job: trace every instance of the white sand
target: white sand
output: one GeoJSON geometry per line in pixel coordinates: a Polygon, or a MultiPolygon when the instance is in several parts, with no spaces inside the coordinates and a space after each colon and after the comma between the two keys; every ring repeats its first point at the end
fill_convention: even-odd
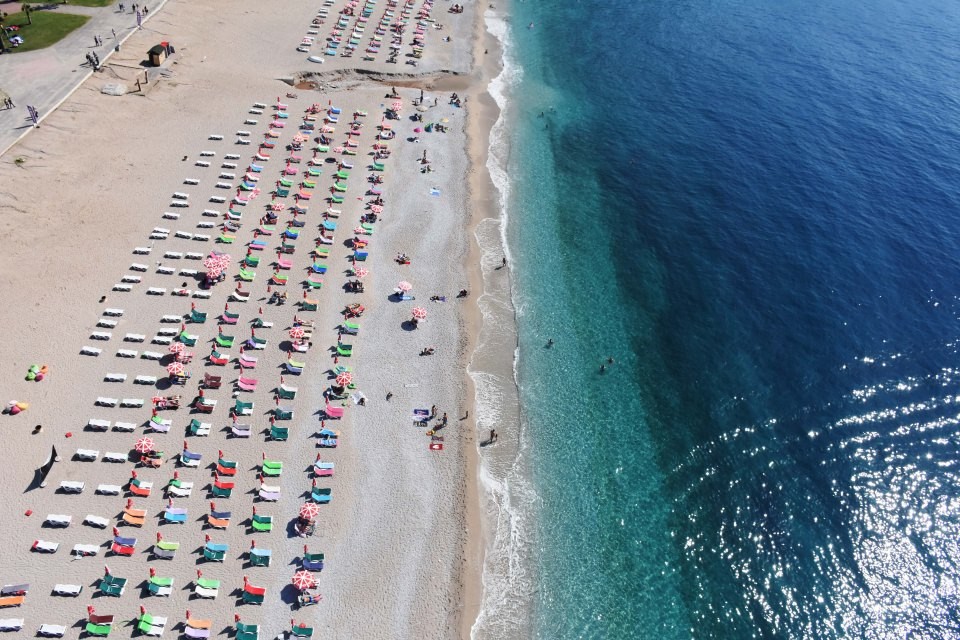
{"type": "MultiPolygon", "coordinates": [[[[131,621],[143,604],[149,612],[182,623],[184,611],[213,620],[216,630],[232,625],[234,609],[267,638],[287,629],[292,616],[336,638],[453,637],[461,632],[462,577],[466,555],[466,458],[473,453],[473,436],[457,421],[464,413],[464,306],[453,297],[466,283],[466,171],[464,110],[446,105],[445,95],[425,114],[428,121],[449,118],[449,134],[421,134],[421,143],[407,143],[415,89],[401,89],[406,104],[382,188],[387,205],[371,239],[365,294],[345,293],[349,232],[359,221],[371,146],[386,87],[341,84],[342,93],[320,94],[300,89],[288,102],[290,117],[263,175],[264,193],[247,207],[236,245],[175,239],[175,230],[216,235],[218,230],[196,228],[205,207],[225,211],[228,205],[207,203],[209,196],[234,194],[216,187],[224,154],[238,153],[235,186],[256,147],[234,145],[236,130],[250,130],[259,141],[272,117],[247,114],[255,100],[271,105],[290,88],[276,80],[310,68],[294,48],[318,5],[294,5],[284,10],[255,1],[195,3],[171,0],[143,34],[132,38],[114,63],[138,64],[141,52],[159,40],[173,41],[180,56],[171,76],[143,96],[108,97],[98,92],[105,79],[92,78],[37,130],[0,160],[0,222],[7,244],[0,260],[6,304],[0,314],[8,335],[0,386],[9,398],[31,403],[27,413],[1,418],[7,435],[6,500],[0,512],[8,532],[0,554],[4,583],[32,583],[26,604],[3,615],[25,618],[27,630],[48,623],[78,626],[88,604],[131,621]],[[81,524],[88,512],[116,520],[127,497],[94,496],[97,483],[125,484],[134,465],[71,461],[76,448],[126,452],[143,433],[91,433],[83,428],[90,417],[143,424],[150,410],[94,407],[98,396],[150,398],[157,390],[131,383],[136,374],[164,375],[158,362],[115,357],[118,348],[166,352],[166,347],[122,342],[127,332],[155,336],[163,315],[189,313],[190,300],[168,294],[189,277],[157,274],[158,265],[203,270],[195,261],[163,258],[164,251],[228,251],[240,261],[281,167],[284,151],[306,106],[329,99],[344,110],[334,138],[340,144],[353,109],[369,110],[330,258],[324,289],[308,294],[322,302],[318,312],[300,314],[317,325],[305,375],[285,378],[300,388],[288,443],[266,441],[267,418],[290,324],[331,179],[326,165],[297,244],[287,306],[231,303],[242,319],[224,332],[244,339],[259,305],[276,327],[257,333],[270,341],[252,375],[260,380],[253,419],[254,438],[241,440],[226,437],[235,367],[207,368],[203,362],[232,282],[215,286],[212,299],[195,301],[211,317],[206,324],[186,327],[200,336],[189,386],[178,389],[189,401],[205,369],[224,376],[224,388],[206,393],[219,401],[213,416],[197,416],[215,425],[209,438],[188,438],[190,450],[204,454],[201,469],[178,469],[176,460],[190,416],[186,409],[162,413],[175,422],[170,434],[153,435],[169,459],[159,470],[137,468],[141,478],[155,483],[152,496],[134,500],[150,514],[144,528],[121,527],[121,534],[139,538],[135,556],[71,560],[74,543],[106,544],[111,533],[81,524]],[[350,363],[369,402],[328,425],[343,432],[341,446],[322,457],[336,463],[336,476],[317,482],[334,490],[309,549],[326,553],[327,565],[320,577],[321,605],[292,613],[289,582],[304,541],[286,532],[309,487],[319,411],[343,304],[354,301],[367,305],[350,363]],[[240,464],[233,498],[216,500],[218,509],[232,509],[234,525],[227,532],[203,529],[210,471],[219,448],[240,464]],[[429,437],[410,423],[411,408],[435,404],[450,416],[442,453],[428,451],[429,437]],[[191,497],[174,501],[190,511],[186,525],[157,525],[166,502],[162,490],[175,471],[196,485],[191,497]],[[259,503],[253,496],[261,454],[285,461],[281,503],[259,503]],[[131,583],[122,599],[93,597],[105,563],[131,583]],[[189,599],[197,566],[224,583],[217,601],[189,599]],[[150,567],[177,580],[170,598],[140,597],[150,567]],[[235,604],[244,573],[268,591],[266,607],[235,604]],[[197,563],[205,533],[231,546],[226,563],[197,563]],[[45,489],[25,490],[53,443],[61,454],[45,489]],[[174,561],[151,560],[148,552],[157,531],[183,545],[174,561]],[[244,523],[254,506],[277,521],[273,533],[250,535],[244,523]],[[274,552],[270,568],[249,568],[244,558],[251,539],[274,552]],[[111,291],[135,261],[150,266],[129,294],[111,291]],[[391,302],[387,298],[400,278],[414,283],[417,302],[391,302]],[[131,254],[157,226],[171,229],[170,239],[155,241],[149,257],[131,254]],[[85,594],[75,600],[48,595],[57,582],[84,584],[85,594]],[[431,313],[416,332],[400,328],[415,303],[431,313]],[[95,328],[104,307],[125,309],[115,329],[95,328]],[[49,364],[53,371],[41,384],[22,379],[31,363],[49,364]],[[30,554],[30,543],[39,538],[61,543],[56,555],[30,554]],[[74,516],[67,530],[41,527],[48,512],[74,516]],[[56,485],[68,479],[87,483],[81,496],[55,494],[56,485]],[[172,193],[189,192],[190,208],[171,209],[172,193]],[[426,147],[435,172],[421,175],[418,159],[426,147]],[[414,257],[412,266],[398,266],[391,259],[400,250],[414,257]],[[99,358],[78,355],[84,344],[104,349],[99,358]],[[103,382],[112,371],[127,373],[126,383],[103,382]],[[109,342],[89,339],[92,331],[111,331],[109,342]],[[165,296],[146,296],[147,287],[167,287],[165,296]],[[438,350],[431,358],[416,355],[427,344],[438,350]],[[164,211],[180,211],[180,220],[162,220],[164,211]],[[431,293],[448,296],[446,303],[429,303],[431,293]],[[440,198],[428,195],[431,185],[441,188],[440,198]],[[209,169],[193,165],[199,159],[212,161],[209,169]]],[[[466,44],[474,15],[449,16],[444,3],[433,14],[449,28],[429,34],[422,66],[374,64],[392,72],[468,69],[469,51],[440,41],[444,32],[466,44]]],[[[278,237],[272,235],[251,291],[264,298],[278,237]]],[[[138,72],[116,65],[113,72],[130,82],[138,72]]],[[[322,70],[361,61],[333,58],[322,70]]]]}

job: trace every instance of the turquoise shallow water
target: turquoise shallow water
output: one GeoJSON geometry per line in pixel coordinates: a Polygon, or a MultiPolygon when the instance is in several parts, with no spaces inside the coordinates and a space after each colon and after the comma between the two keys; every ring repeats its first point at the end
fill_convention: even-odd
{"type": "Polygon", "coordinates": [[[535,577],[532,618],[537,638],[958,637],[960,449],[955,408],[960,178],[960,59],[953,44],[960,13],[955,4],[882,1],[869,7],[791,2],[601,3],[591,1],[513,4],[507,67],[523,68],[507,107],[510,190],[507,231],[519,331],[518,373],[534,500],[527,507],[537,522],[526,557],[535,577]]]}

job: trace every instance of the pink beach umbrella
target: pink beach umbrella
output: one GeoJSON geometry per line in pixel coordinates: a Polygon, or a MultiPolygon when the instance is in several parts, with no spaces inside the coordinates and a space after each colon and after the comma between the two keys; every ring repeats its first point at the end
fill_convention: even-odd
{"type": "Polygon", "coordinates": [[[412,314],[414,318],[418,320],[425,320],[428,314],[427,311],[423,308],[417,307],[412,310],[412,314]]]}
{"type": "Polygon", "coordinates": [[[179,354],[185,351],[186,347],[185,343],[179,342],[173,342],[168,348],[168,352],[175,354],[179,354]]]}
{"type": "Polygon", "coordinates": [[[318,504],[311,502],[302,505],[299,512],[299,516],[307,520],[312,520],[318,517],[320,509],[318,504]]]}
{"type": "Polygon", "coordinates": [[[402,110],[403,104],[402,100],[395,100],[391,105],[391,110],[396,111],[402,110]]]}
{"type": "Polygon", "coordinates": [[[155,444],[152,438],[144,437],[137,440],[134,446],[134,450],[142,454],[152,452],[154,449],[155,444]]]}
{"type": "Polygon", "coordinates": [[[356,278],[361,279],[370,274],[369,270],[363,267],[358,267],[354,269],[354,274],[356,278]]]}
{"type": "Polygon", "coordinates": [[[373,213],[378,214],[378,215],[382,213],[383,209],[384,208],[380,205],[371,205],[370,208],[373,213]]]}
{"type": "Polygon", "coordinates": [[[342,387],[349,385],[353,382],[353,377],[352,373],[348,372],[342,372],[336,376],[335,381],[337,386],[342,387]]]}
{"type": "Polygon", "coordinates": [[[413,285],[406,281],[400,281],[396,288],[403,292],[407,292],[413,289],[413,285]]]}
{"type": "Polygon", "coordinates": [[[184,364],[180,362],[171,362],[166,368],[169,375],[174,376],[179,376],[184,374],[185,370],[184,364]]]}
{"type": "Polygon", "coordinates": [[[292,581],[293,585],[298,589],[302,591],[312,588],[316,585],[316,581],[312,573],[306,570],[302,570],[296,572],[293,576],[292,581]]]}
{"type": "Polygon", "coordinates": [[[207,269],[215,269],[219,267],[220,263],[218,256],[211,255],[203,260],[203,266],[207,269]]]}
{"type": "Polygon", "coordinates": [[[289,334],[291,339],[298,340],[302,339],[305,335],[305,330],[301,327],[294,327],[289,330],[289,334]]]}

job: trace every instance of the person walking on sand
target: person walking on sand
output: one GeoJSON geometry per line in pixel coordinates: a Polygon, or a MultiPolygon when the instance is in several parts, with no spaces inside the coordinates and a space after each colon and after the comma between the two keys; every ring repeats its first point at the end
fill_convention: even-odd
{"type": "Polygon", "coordinates": [[[498,437],[498,435],[495,429],[491,429],[490,432],[489,441],[491,444],[497,441],[498,437]]]}
{"type": "Polygon", "coordinates": [[[446,426],[448,422],[448,417],[446,413],[444,413],[441,420],[443,426],[446,426]]]}
{"type": "Polygon", "coordinates": [[[436,405],[432,405],[431,410],[431,418],[435,417],[437,414],[437,409],[436,405]]]}
{"type": "Polygon", "coordinates": [[[393,396],[393,395],[392,391],[388,391],[386,395],[386,400],[389,401],[393,396]]]}

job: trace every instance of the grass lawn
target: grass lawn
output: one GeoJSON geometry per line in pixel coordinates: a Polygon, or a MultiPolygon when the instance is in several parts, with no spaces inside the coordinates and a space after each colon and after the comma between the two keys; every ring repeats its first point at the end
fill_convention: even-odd
{"type": "Polygon", "coordinates": [[[32,24],[28,24],[27,16],[21,12],[9,14],[3,22],[4,26],[20,26],[19,32],[15,33],[24,39],[24,43],[18,47],[10,50],[14,53],[41,49],[57,42],[89,20],[89,16],[84,16],[53,11],[36,11],[31,14],[32,24]]]}
{"type": "MultiPolygon", "coordinates": [[[[113,4],[115,0],[68,0],[68,5],[74,5],[92,7],[104,7],[113,4]]],[[[27,0],[27,4],[48,4],[53,1],[58,2],[60,0],[27,0]]]]}

